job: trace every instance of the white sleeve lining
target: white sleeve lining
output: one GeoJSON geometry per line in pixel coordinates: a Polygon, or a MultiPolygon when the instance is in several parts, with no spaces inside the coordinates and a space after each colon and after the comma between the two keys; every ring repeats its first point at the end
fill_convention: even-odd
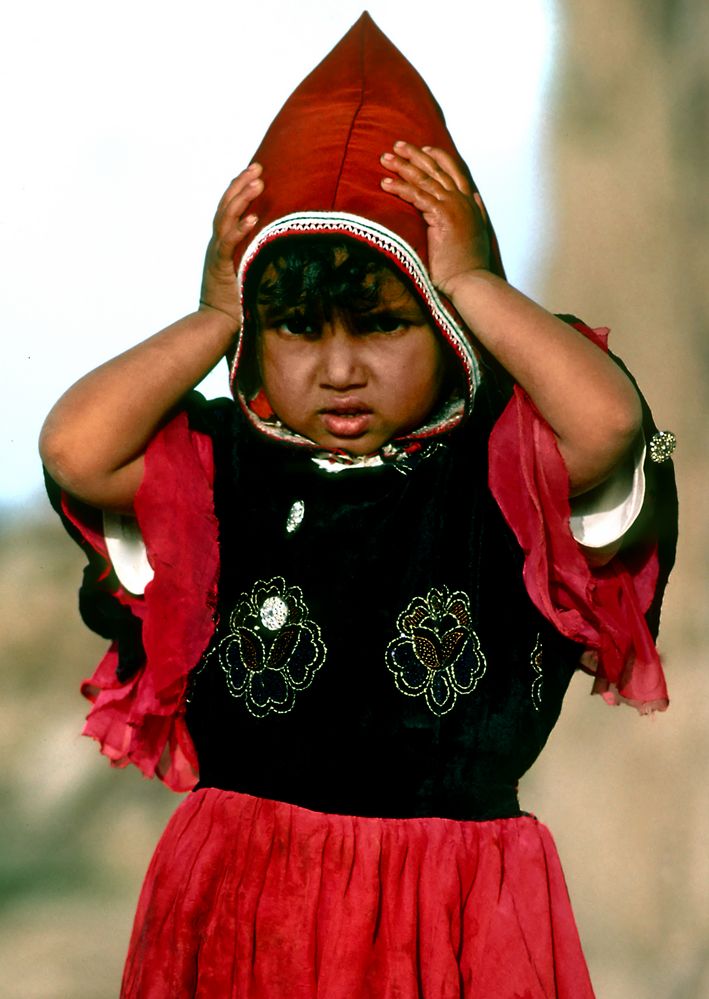
{"type": "Polygon", "coordinates": [[[148,560],[146,548],[136,519],[132,516],[103,511],[104,534],[110,560],[117,577],[125,589],[132,594],[141,595],[153,577],[154,572],[148,560]]]}
{"type": "Polygon", "coordinates": [[[637,518],[642,507],[645,493],[644,465],[646,449],[642,435],[633,450],[609,478],[593,489],[579,496],[572,498],[570,524],[571,532],[576,541],[588,548],[602,548],[619,540],[629,529],[637,518]]]}

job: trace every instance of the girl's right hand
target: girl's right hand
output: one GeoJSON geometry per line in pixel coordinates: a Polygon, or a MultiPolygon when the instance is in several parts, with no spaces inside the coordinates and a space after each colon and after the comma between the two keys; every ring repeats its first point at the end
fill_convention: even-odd
{"type": "Polygon", "coordinates": [[[264,189],[264,183],[261,177],[262,167],[257,163],[253,163],[233,180],[220,200],[213,222],[213,232],[206,253],[200,297],[200,311],[211,309],[224,313],[233,320],[235,330],[239,328],[241,320],[240,306],[237,290],[233,259],[236,246],[250,233],[257,221],[257,216],[251,214],[243,216],[249,205],[264,189]]]}

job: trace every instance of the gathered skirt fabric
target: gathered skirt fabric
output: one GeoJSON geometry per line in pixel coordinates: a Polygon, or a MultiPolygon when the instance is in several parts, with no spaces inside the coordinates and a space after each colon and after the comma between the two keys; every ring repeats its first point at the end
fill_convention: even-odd
{"type": "Polygon", "coordinates": [[[122,999],[229,999],[471,999],[585,999],[594,997],[557,854],[548,830],[532,816],[476,822],[434,818],[382,819],[325,814],[286,804],[213,788],[190,793],[177,809],[157,847],[141,893],[121,990],[122,999]]]}

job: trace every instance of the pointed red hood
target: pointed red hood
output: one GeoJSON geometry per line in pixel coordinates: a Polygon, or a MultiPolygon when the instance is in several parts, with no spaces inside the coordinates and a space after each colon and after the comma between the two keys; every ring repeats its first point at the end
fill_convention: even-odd
{"type": "MultiPolygon", "coordinates": [[[[306,232],[345,234],[372,244],[412,280],[429,307],[435,325],[454,350],[465,371],[469,404],[479,379],[478,365],[468,336],[454,313],[433,287],[427,268],[426,225],[419,211],[379,187],[384,173],[379,157],[401,138],[418,145],[436,145],[461,159],[448,132],[441,109],[420,75],[365,12],[335,47],[292,93],[270,126],[254,157],[263,167],[264,191],[248,208],[260,217],[250,244],[238,248],[235,260],[240,288],[255,257],[265,245],[282,236],[306,232]]],[[[461,413],[444,415],[412,436],[430,436],[460,422],[461,413]]],[[[504,275],[492,228],[493,269],[504,275]]],[[[245,310],[242,337],[250,337],[251,318],[245,310]]],[[[241,352],[240,342],[234,365],[234,381],[241,352]]]]}

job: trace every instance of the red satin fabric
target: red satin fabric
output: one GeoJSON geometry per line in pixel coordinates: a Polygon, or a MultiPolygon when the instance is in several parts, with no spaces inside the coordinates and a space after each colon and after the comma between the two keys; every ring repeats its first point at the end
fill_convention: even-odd
{"type": "MultiPolygon", "coordinates": [[[[265,190],[249,207],[260,219],[251,234],[254,238],[265,224],[296,211],[342,211],[365,217],[392,229],[410,245],[427,265],[427,227],[419,210],[382,190],[379,182],[386,174],[379,157],[401,139],[419,145],[435,145],[460,159],[440,107],[422,77],[365,12],[318,66],[296,88],[276,116],[253,158],[264,166],[265,190]]],[[[505,276],[492,226],[488,226],[492,247],[492,269],[505,276]]],[[[237,268],[247,244],[239,244],[234,257],[237,268]]]]}
{"type": "Polygon", "coordinates": [[[124,999],[229,999],[470,999],[589,999],[593,994],[555,847],[547,829],[532,817],[480,822],[461,822],[438,818],[393,820],[327,815],[290,805],[207,788],[189,795],[178,809],[157,848],[140,899],[121,994],[124,999]]]}

